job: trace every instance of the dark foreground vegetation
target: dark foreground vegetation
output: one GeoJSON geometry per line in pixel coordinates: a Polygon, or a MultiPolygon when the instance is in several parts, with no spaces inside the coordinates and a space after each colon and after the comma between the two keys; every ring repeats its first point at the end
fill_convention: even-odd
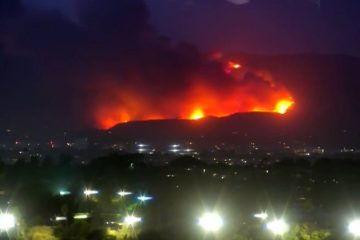
{"type": "Polygon", "coordinates": [[[271,164],[265,161],[255,166],[238,166],[210,165],[196,160],[190,157],[182,157],[175,159],[163,159],[169,163],[158,166],[147,165],[147,155],[127,155],[114,154],[96,159],[86,165],[74,164],[71,156],[63,155],[57,159],[46,159],[40,160],[35,158],[19,160],[15,165],[0,165],[1,210],[13,213],[16,217],[17,226],[9,232],[2,232],[2,237],[14,239],[58,239],[62,240],[79,239],[151,239],[155,240],[168,239],[227,239],[231,240],[260,239],[276,239],[265,227],[265,222],[253,217],[254,213],[267,212],[270,218],[284,218],[288,223],[291,229],[281,238],[298,240],[343,239],[353,239],[347,228],[348,222],[360,216],[360,161],[355,159],[320,159],[313,161],[302,159],[287,159],[271,164]],[[215,211],[221,214],[224,220],[224,227],[215,234],[206,234],[199,226],[197,218],[206,211],[215,211]],[[123,225],[123,219],[131,214],[141,217],[142,221],[131,226],[123,225]],[[98,190],[98,194],[84,196],[84,189],[98,190]],[[132,195],[122,197],[117,194],[121,190],[131,191],[132,195]],[[151,196],[152,200],[140,202],[136,196],[151,196]],[[85,214],[87,219],[74,219],[80,214],[85,214]],[[67,220],[60,220],[56,217],[63,217],[67,220]]]}

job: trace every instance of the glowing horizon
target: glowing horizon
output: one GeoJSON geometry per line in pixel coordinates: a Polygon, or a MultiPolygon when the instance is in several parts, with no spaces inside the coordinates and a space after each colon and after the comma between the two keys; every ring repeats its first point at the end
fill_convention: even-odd
{"type": "Polygon", "coordinates": [[[168,89],[162,94],[151,91],[151,86],[139,88],[133,85],[120,86],[115,84],[110,80],[103,87],[108,94],[104,99],[99,99],[93,109],[94,122],[98,129],[109,129],[118,124],[136,121],[158,120],[171,119],[198,120],[208,117],[224,117],[239,113],[259,112],[285,114],[292,108],[295,103],[291,93],[283,86],[275,82],[269,72],[255,69],[232,60],[223,62],[223,75],[195,76],[188,80],[188,84],[181,88],[172,87],[168,89]]]}

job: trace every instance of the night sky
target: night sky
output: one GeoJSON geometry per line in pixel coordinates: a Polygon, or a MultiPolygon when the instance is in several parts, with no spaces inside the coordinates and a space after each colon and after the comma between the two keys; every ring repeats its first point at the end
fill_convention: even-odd
{"type": "MultiPolygon", "coordinates": [[[[145,0],[151,15],[151,22],[159,32],[177,41],[188,41],[195,44],[204,49],[219,48],[223,50],[234,50],[255,53],[265,53],[269,54],[306,52],[329,53],[336,53],[360,56],[360,25],[355,23],[360,23],[360,2],[356,0],[230,0],[186,0],[182,1],[176,0],[145,0]]],[[[68,0],[49,1],[45,0],[24,0],[27,4],[46,9],[57,9],[73,19],[77,18],[74,1],[68,0]]]]}
{"type": "Polygon", "coordinates": [[[1,108],[0,123],[7,128],[68,128],[105,127],[116,122],[116,118],[122,121],[158,118],[182,118],[199,106],[194,105],[188,110],[189,103],[184,107],[183,102],[178,100],[196,96],[203,105],[218,105],[216,109],[209,110],[209,115],[226,115],[219,109],[228,108],[234,113],[234,102],[237,98],[227,96],[243,95],[238,99],[246,99],[238,109],[247,111],[254,103],[257,110],[270,109],[274,101],[293,98],[299,109],[305,105],[325,109],[350,109],[351,116],[359,116],[359,103],[355,88],[359,86],[357,69],[360,53],[360,2],[356,0],[193,0],[80,0],[76,1],[70,0],[0,0],[0,74],[1,108]],[[261,60],[266,64],[243,63],[246,70],[240,77],[227,76],[223,71],[223,61],[209,57],[213,53],[221,51],[223,55],[255,54],[264,56],[273,55],[325,54],[330,56],[311,72],[304,71],[301,60],[295,61],[299,68],[281,67],[271,66],[272,61],[261,60]],[[325,72],[332,66],[337,66],[340,61],[339,71],[325,72]],[[198,91],[209,93],[212,100],[204,100],[204,94],[198,91]],[[332,59],[336,56],[351,56],[351,59],[332,59]],[[239,86],[231,80],[242,80],[239,86]],[[219,99],[224,99],[225,103],[218,104],[219,99]],[[291,79],[284,76],[295,74],[291,79]],[[315,90],[323,93],[316,96],[315,90]],[[320,82],[325,88],[318,87],[320,82]],[[315,78],[309,79],[306,74],[315,78]]]}

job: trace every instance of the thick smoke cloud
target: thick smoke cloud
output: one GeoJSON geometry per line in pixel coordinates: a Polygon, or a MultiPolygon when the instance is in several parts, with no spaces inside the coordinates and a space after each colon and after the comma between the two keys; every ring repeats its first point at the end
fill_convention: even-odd
{"type": "Polygon", "coordinates": [[[249,110],[252,106],[246,106],[252,103],[264,103],[265,108],[268,100],[275,101],[273,94],[283,97],[280,87],[275,87],[260,73],[247,68],[243,71],[239,83],[236,77],[224,73],[223,60],[206,58],[194,45],[183,43],[174,46],[169,39],[158,34],[149,23],[149,13],[143,0],[83,0],[78,2],[79,10],[79,21],[75,23],[55,11],[37,11],[25,8],[15,1],[0,0],[1,6],[5,6],[10,10],[1,12],[0,16],[5,25],[1,33],[2,53],[6,67],[0,74],[2,79],[8,79],[1,83],[3,89],[7,89],[3,103],[6,115],[17,116],[35,124],[58,125],[63,127],[86,126],[107,127],[121,121],[161,118],[186,118],[189,112],[196,108],[192,101],[196,98],[207,109],[215,105],[218,110],[208,110],[210,115],[225,111],[221,108],[229,108],[233,111],[249,110]],[[228,98],[229,94],[235,97],[228,98]],[[245,97],[251,100],[244,101],[245,97]]]}

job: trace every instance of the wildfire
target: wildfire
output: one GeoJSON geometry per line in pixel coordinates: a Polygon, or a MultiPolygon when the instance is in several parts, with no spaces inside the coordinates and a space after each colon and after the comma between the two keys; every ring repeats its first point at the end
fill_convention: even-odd
{"type": "Polygon", "coordinates": [[[225,73],[229,74],[233,71],[241,68],[242,66],[242,65],[236,62],[232,61],[228,61],[227,65],[225,69],[225,73]]]}
{"type": "Polygon", "coordinates": [[[225,77],[220,80],[216,78],[211,79],[198,77],[189,81],[186,87],[180,89],[174,88],[169,88],[162,95],[151,93],[151,85],[141,88],[134,87],[130,84],[123,86],[118,86],[113,84],[107,85],[103,91],[107,93],[104,98],[97,101],[94,107],[95,122],[99,128],[106,129],[113,127],[117,124],[131,121],[140,120],[181,119],[198,120],[208,116],[217,117],[223,117],[242,112],[272,112],[282,114],[286,114],[295,103],[291,95],[286,88],[278,84],[272,79],[271,74],[264,71],[258,71],[236,62],[231,61],[224,64],[225,77]],[[251,71],[250,78],[246,74],[251,71]]]}
{"type": "Polygon", "coordinates": [[[229,61],[228,66],[229,64],[229,67],[233,69],[237,69],[241,68],[241,65],[240,64],[235,62],[229,61]]]}
{"type": "Polygon", "coordinates": [[[281,114],[283,114],[287,113],[288,110],[293,106],[294,102],[295,101],[289,100],[280,100],[276,105],[275,110],[274,108],[274,112],[281,114]]]}
{"type": "Polygon", "coordinates": [[[205,115],[204,114],[202,110],[200,109],[196,109],[196,111],[195,109],[191,115],[190,115],[189,119],[192,120],[198,120],[204,118],[205,115]]]}

